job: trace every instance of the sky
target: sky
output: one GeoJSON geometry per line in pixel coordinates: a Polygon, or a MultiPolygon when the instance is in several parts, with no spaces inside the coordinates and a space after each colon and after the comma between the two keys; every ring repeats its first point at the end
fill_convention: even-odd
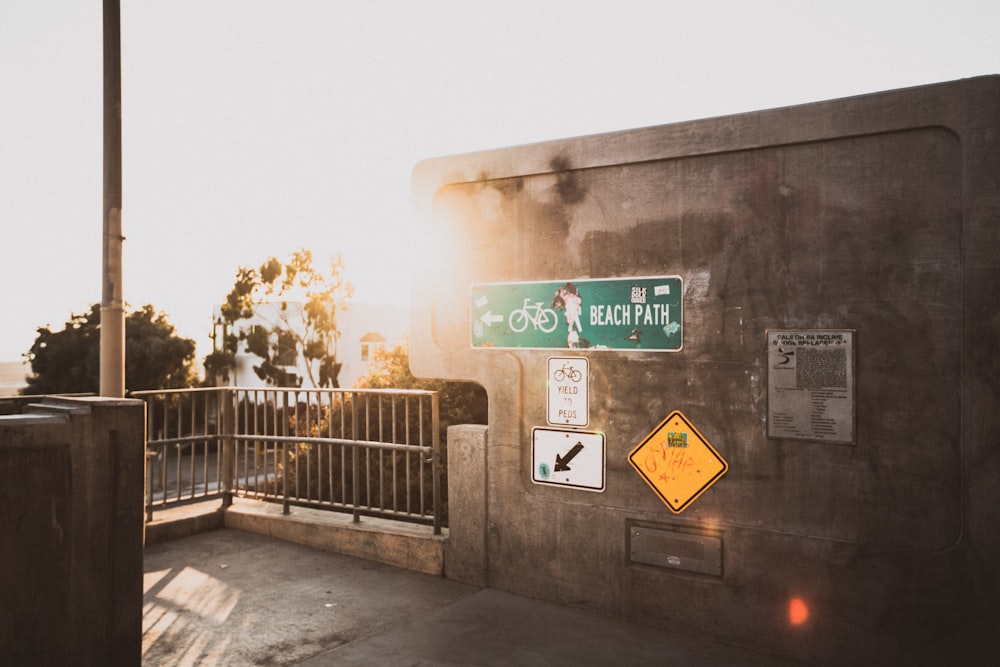
{"type": "MultiPolygon", "coordinates": [[[[210,351],[211,312],[232,287],[237,269],[308,247],[320,265],[339,252],[361,301],[406,304],[410,276],[420,269],[420,232],[412,225],[410,181],[413,167],[425,158],[788,106],[1000,72],[1000,4],[994,0],[797,1],[551,0],[371,0],[122,0],[123,292],[130,309],[151,304],[198,346],[199,359],[210,351]]],[[[102,240],[102,2],[73,0],[0,1],[0,361],[18,360],[30,349],[40,325],[56,328],[101,300],[102,240]]]]}

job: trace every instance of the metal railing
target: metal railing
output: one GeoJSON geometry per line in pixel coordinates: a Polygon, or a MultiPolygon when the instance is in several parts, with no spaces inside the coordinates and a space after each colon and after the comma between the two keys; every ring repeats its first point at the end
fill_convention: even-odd
{"type": "Polygon", "coordinates": [[[286,514],[295,505],[352,513],[356,522],[364,514],[432,525],[438,534],[445,520],[442,481],[442,459],[438,392],[417,390],[253,388],[214,388],[133,392],[132,396],[147,401],[147,441],[146,514],[149,521],[157,510],[218,497],[227,505],[236,496],[282,503],[286,514]]]}

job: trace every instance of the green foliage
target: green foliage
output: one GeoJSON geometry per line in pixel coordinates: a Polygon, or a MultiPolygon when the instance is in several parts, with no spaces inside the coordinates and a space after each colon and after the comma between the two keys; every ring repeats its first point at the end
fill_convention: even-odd
{"type": "Polygon", "coordinates": [[[257,270],[239,266],[234,285],[221,308],[226,331],[221,355],[218,350],[205,359],[205,366],[219,376],[234,365],[239,340],[245,341],[248,351],[262,360],[253,368],[258,377],[274,386],[301,386],[305,379],[313,387],[338,387],[338,377],[341,365],[336,359],[337,327],[337,312],[344,310],[353,293],[353,286],[343,278],[344,262],[338,255],[332,259],[326,273],[314,267],[312,253],[304,248],[292,253],[286,263],[270,256],[257,270]],[[264,321],[236,335],[231,334],[240,320],[264,321]],[[288,367],[294,367],[299,358],[303,359],[304,378],[288,367]],[[269,303],[273,308],[260,308],[269,303]]]}
{"type": "Polygon", "coordinates": [[[227,377],[229,370],[233,368],[235,364],[235,353],[227,351],[222,351],[218,350],[211,353],[204,358],[203,363],[207,382],[211,385],[211,378],[227,377]]]}
{"type": "MultiPolygon", "coordinates": [[[[279,494],[285,485],[291,498],[299,502],[315,502],[347,505],[351,503],[355,480],[350,467],[356,462],[359,467],[357,482],[362,504],[370,502],[393,511],[427,514],[433,512],[433,485],[431,460],[419,453],[394,451],[365,451],[356,453],[348,446],[298,443],[276,464],[277,472],[270,490],[279,494]]],[[[287,405],[273,418],[286,421],[289,432],[305,437],[330,437],[414,444],[433,442],[427,399],[392,393],[359,392],[344,394],[339,401],[328,404],[306,404],[287,405]]],[[[421,389],[439,392],[441,458],[439,462],[443,472],[447,469],[447,426],[464,423],[485,423],[487,416],[487,395],[481,387],[473,383],[417,379],[409,372],[407,348],[400,346],[393,349],[380,349],[374,353],[369,373],[355,384],[357,389],[421,389]]],[[[447,478],[445,474],[440,481],[442,509],[447,516],[447,478]]],[[[275,447],[273,457],[280,458],[275,447]]]]}
{"type": "MultiPolygon", "coordinates": [[[[409,366],[408,349],[404,346],[397,346],[391,349],[381,348],[374,351],[367,375],[359,379],[355,384],[357,388],[419,389],[437,391],[439,395],[439,437],[442,444],[441,467],[444,472],[441,489],[445,516],[447,516],[447,469],[448,465],[447,430],[451,425],[488,423],[488,398],[485,390],[478,384],[467,382],[419,379],[412,375],[409,366]]],[[[411,468],[408,475],[411,487],[415,484],[414,476],[420,474],[417,468],[411,468]]]]}
{"type": "MultiPolygon", "coordinates": [[[[72,393],[97,393],[99,389],[100,361],[100,305],[94,304],[86,314],[72,314],[62,330],[54,331],[48,327],[38,327],[35,341],[26,356],[33,371],[22,394],[72,393]]],[[[150,304],[128,314],[125,320],[125,354],[126,388],[130,391],[147,389],[178,388],[190,386],[193,379],[194,340],[177,337],[174,328],[162,313],[157,313],[150,304]]]]}
{"type": "Polygon", "coordinates": [[[446,432],[448,426],[462,424],[488,424],[488,400],[485,390],[477,384],[468,382],[420,379],[413,376],[409,367],[408,352],[405,346],[397,346],[391,349],[382,348],[375,350],[367,375],[359,378],[355,384],[358,388],[422,389],[439,392],[440,418],[442,433],[446,432]]]}

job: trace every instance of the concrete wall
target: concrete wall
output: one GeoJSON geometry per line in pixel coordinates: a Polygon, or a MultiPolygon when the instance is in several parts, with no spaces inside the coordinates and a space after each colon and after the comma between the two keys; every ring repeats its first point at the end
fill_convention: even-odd
{"type": "Polygon", "coordinates": [[[463,530],[462,495],[485,489],[480,505],[485,554],[466,559],[461,578],[508,590],[817,662],[925,660],[983,655],[997,649],[1000,480],[1000,316],[1000,77],[988,77],[795,107],[430,160],[413,172],[419,221],[442,249],[415,290],[410,365],[417,376],[476,380],[490,393],[490,421],[480,472],[473,457],[457,490],[455,459],[450,468],[453,537],[463,530]],[[683,278],[683,347],[680,351],[479,349],[472,345],[470,285],[511,281],[558,281],[672,275],[683,278]],[[854,437],[847,443],[769,437],[767,331],[848,329],[854,331],[854,437]],[[590,393],[588,430],[606,437],[605,487],[600,492],[532,483],[533,427],[546,427],[547,360],[554,355],[588,357],[590,393]],[[680,410],[729,463],[728,472],[679,515],[670,510],[626,461],[630,452],[673,410],[680,410]],[[687,548],[695,561],[713,549],[721,567],[706,573],[672,565],[671,553],[687,548]]]}
{"type": "Polygon", "coordinates": [[[139,665],[141,661],[143,495],[145,415],[142,400],[81,399],[46,399],[43,405],[29,407],[31,414],[0,417],[0,592],[0,645],[5,665],[139,665]]]}

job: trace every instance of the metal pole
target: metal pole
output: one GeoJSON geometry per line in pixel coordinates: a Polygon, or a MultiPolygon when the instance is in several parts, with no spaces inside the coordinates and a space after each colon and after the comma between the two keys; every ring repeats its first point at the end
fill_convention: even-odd
{"type": "MultiPolygon", "coordinates": [[[[352,483],[352,493],[353,523],[360,523],[359,501],[360,497],[359,493],[360,479],[358,465],[358,447],[356,445],[351,447],[352,483]]],[[[351,392],[351,413],[352,431],[351,438],[356,441],[361,439],[358,420],[359,396],[358,392],[351,392]]]]}
{"type": "Polygon", "coordinates": [[[100,330],[100,395],[111,397],[123,397],[125,388],[124,305],[122,282],[122,222],[121,217],[122,195],[121,104],[120,0],[104,0],[103,7],[103,235],[101,325],[100,330]]]}
{"type": "Polygon", "coordinates": [[[223,495],[223,507],[228,507],[232,505],[234,492],[236,486],[234,478],[236,445],[235,437],[236,431],[236,408],[238,401],[238,392],[229,388],[221,388],[216,390],[217,400],[221,402],[221,420],[222,424],[221,453],[221,488],[223,495]]]}

